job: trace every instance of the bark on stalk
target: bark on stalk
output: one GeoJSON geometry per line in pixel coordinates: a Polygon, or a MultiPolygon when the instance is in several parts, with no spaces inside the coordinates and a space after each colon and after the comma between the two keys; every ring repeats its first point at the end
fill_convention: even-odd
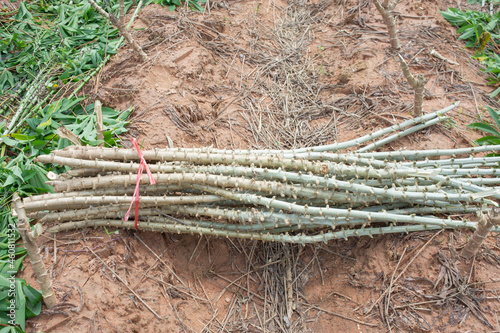
{"type": "MultiPolygon", "coordinates": [[[[96,116],[97,141],[98,140],[104,140],[104,134],[103,136],[104,128],[103,120],[102,107],[102,103],[98,100],[96,100],[95,103],[94,109],[96,116]]],[[[122,10],[123,0],[120,0],[120,18],[122,21],[122,10]]],[[[101,146],[105,145],[104,144],[103,142],[100,146],[101,146]]]]}
{"type": "MultiPolygon", "coordinates": [[[[280,196],[326,199],[330,201],[335,200],[339,203],[350,202],[375,200],[380,199],[403,200],[410,202],[417,200],[442,200],[446,202],[481,202],[482,198],[474,199],[471,194],[437,193],[428,193],[405,191],[400,191],[393,189],[384,189],[332,179],[327,179],[312,175],[302,176],[303,183],[314,184],[327,187],[320,191],[300,185],[295,186],[284,184],[278,180],[288,179],[292,180],[292,177],[276,175],[275,181],[262,181],[240,177],[220,176],[215,174],[191,173],[177,174],[155,174],[155,181],[159,184],[192,184],[196,189],[198,185],[208,185],[227,188],[238,188],[257,191],[280,196]],[[342,193],[328,190],[328,188],[346,190],[350,193],[342,193]]],[[[136,183],[137,177],[132,174],[127,175],[115,175],[66,181],[66,182],[49,181],[45,182],[52,186],[58,192],[100,188],[121,185],[128,186],[136,183]]],[[[148,175],[142,175],[139,182],[148,183],[148,175]]],[[[101,199],[85,197],[79,200],[97,201],[101,199]]],[[[61,203],[69,203],[68,198],[61,198],[61,203]]],[[[26,210],[32,210],[30,203],[26,210]]],[[[55,199],[46,201],[55,203],[55,199]]],[[[119,203],[114,201],[108,203],[119,203]]],[[[46,196],[50,198],[51,194],[46,196]]]]}
{"type": "Polygon", "coordinates": [[[82,177],[92,177],[96,176],[100,174],[105,174],[105,171],[98,169],[86,168],[88,169],[75,169],[69,170],[65,173],[61,174],[59,174],[57,179],[68,179],[82,177]]]}
{"type": "Polygon", "coordinates": [[[385,0],[381,3],[377,0],[374,0],[374,3],[377,9],[380,13],[384,20],[387,26],[390,39],[391,46],[393,50],[398,51],[400,50],[401,46],[398,36],[397,31],[395,20],[393,13],[393,11],[396,6],[400,1],[400,0],[391,1],[385,0]]]}
{"type": "MultiPolygon", "coordinates": [[[[76,197],[51,199],[42,201],[35,201],[25,205],[26,212],[31,212],[41,210],[57,210],[83,208],[88,208],[89,206],[93,206],[111,204],[125,204],[130,203],[132,197],[114,196],[106,196],[102,197],[76,197]]],[[[201,195],[199,196],[163,196],[153,197],[149,196],[141,197],[141,206],[157,206],[175,204],[187,204],[210,203],[225,200],[218,196],[212,195],[201,195]]]]}
{"type": "Polygon", "coordinates": [[[122,26],[125,27],[125,23],[124,18],[125,13],[124,7],[125,9],[124,0],[119,0],[119,21],[122,26]]]}
{"type": "Polygon", "coordinates": [[[147,55],[140,46],[133,38],[130,33],[126,30],[125,26],[121,24],[115,16],[111,14],[110,16],[110,20],[112,24],[116,26],[119,30],[120,34],[126,39],[129,44],[131,44],[136,53],[140,55],[142,61],[144,62],[150,59],[148,57],[147,55]]]}
{"type": "Polygon", "coordinates": [[[423,110],[423,105],[424,87],[428,80],[424,78],[424,76],[420,74],[415,78],[410,71],[408,65],[400,54],[398,54],[398,59],[403,72],[406,79],[415,92],[414,105],[414,111],[415,115],[420,116],[423,110]]]}
{"type": "MultiPolygon", "coordinates": [[[[287,233],[279,234],[272,234],[268,232],[257,231],[255,232],[243,232],[227,230],[223,230],[178,224],[171,224],[157,223],[149,222],[139,222],[139,226],[140,230],[158,232],[166,232],[189,233],[195,235],[210,235],[218,237],[247,239],[267,241],[304,244],[324,242],[335,239],[346,239],[349,237],[373,236],[382,234],[405,233],[428,230],[439,230],[443,228],[450,228],[447,226],[429,226],[417,225],[356,229],[348,229],[340,231],[331,231],[314,235],[309,235],[301,234],[291,235],[287,233]]],[[[123,222],[123,220],[111,220],[91,220],[63,223],[50,228],[46,231],[53,233],[77,229],[83,229],[89,227],[112,227],[128,229],[135,229],[135,222],[123,222]]]]}
{"type": "Polygon", "coordinates": [[[462,256],[467,260],[469,260],[475,256],[488,234],[493,228],[495,226],[500,226],[500,208],[493,207],[486,215],[479,211],[479,220],[476,230],[464,248],[462,252],[462,256]]]}
{"type": "Polygon", "coordinates": [[[131,35],[127,30],[124,24],[119,20],[112,14],[108,13],[93,0],[88,0],[91,5],[102,15],[106,17],[119,31],[120,35],[122,35],[133,48],[136,52],[140,56],[142,61],[146,61],[149,60],[148,56],[142,49],[139,44],[135,41],[131,35]]]}
{"type": "Polygon", "coordinates": [[[63,125],[61,123],[61,126],[57,128],[56,132],[57,134],[60,138],[64,138],[68,140],[74,144],[76,146],[82,146],[82,144],[80,138],[76,136],[76,135],[63,125]]]}
{"type": "Polygon", "coordinates": [[[57,303],[57,299],[54,293],[52,285],[52,280],[48,274],[39,252],[39,249],[34,239],[31,234],[31,229],[27,219],[24,206],[20,198],[16,192],[13,197],[14,206],[18,215],[18,219],[17,226],[23,240],[23,244],[26,249],[35,273],[37,277],[37,281],[40,285],[44,302],[48,308],[54,307],[57,303]]]}
{"type": "MultiPolygon", "coordinates": [[[[40,201],[44,201],[50,199],[78,197],[103,196],[118,196],[133,195],[136,186],[130,186],[126,187],[122,186],[110,186],[105,188],[99,189],[81,191],[69,192],[50,193],[24,198],[23,202],[25,206],[30,204],[31,202],[40,201]]],[[[189,189],[191,194],[200,194],[201,192],[191,189],[190,186],[166,185],[146,185],[141,187],[141,195],[150,195],[163,196],[169,193],[189,189]]]]}
{"type": "MultiPolygon", "coordinates": [[[[355,165],[348,167],[342,163],[331,162],[326,160],[319,162],[314,160],[310,161],[302,158],[298,159],[287,159],[277,156],[222,154],[191,152],[174,151],[170,150],[155,150],[143,150],[144,158],[148,161],[178,161],[187,162],[195,164],[209,165],[221,164],[229,165],[236,164],[250,167],[248,171],[253,172],[256,165],[260,168],[278,168],[294,170],[305,172],[310,172],[316,175],[336,174],[334,175],[381,178],[386,178],[405,177],[409,174],[415,174],[419,171],[415,169],[405,168],[405,170],[392,168],[376,169],[372,167],[357,166],[355,165]]],[[[41,155],[36,158],[37,162],[61,164],[72,166],[86,164],[90,161],[78,162],[80,164],[71,164],[64,162],[56,162],[56,157],[66,157],[74,159],[78,159],[97,160],[101,159],[108,160],[123,160],[138,161],[137,153],[132,149],[117,149],[85,146],[77,150],[62,150],[54,151],[49,155],[41,155]]],[[[176,169],[181,172],[182,166],[167,166],[166,169],[176,169]]],[[[156,165],[150,165],[151,172],[156,172],[156,165]]],[[[91,161],[89,165],[94,165],[102,161],[95,162],[91,161]]],[[[373,164],[378,161],[370,161],[373,164]]],[[[161,170],[161,172],[170,172],[166,171],[161,170]]]]}

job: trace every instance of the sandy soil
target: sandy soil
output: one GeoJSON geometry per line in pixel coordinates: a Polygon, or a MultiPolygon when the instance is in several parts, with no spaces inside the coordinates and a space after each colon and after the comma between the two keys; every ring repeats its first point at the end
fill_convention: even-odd
{"type": "MultiPolygon", "coordinates": [[[[389,324],[394,332],[480,332],[499,331],[498,322],[500,245],[498,237],[489,237],[479,256],[471,263],[462,263],[457,256],[471,232],[467,231],[423,233],[343,240],[307,247],[204,237],[105,230],[87,230],[40,237],[45,263],[50,269],[61,305],[27,322],[27,332],[387,332],[389,324]]],[[[123,138],[126,145],[132,135],[147,148],[209,146],[220,148],[295,147],[347,140],[412,117],[413,93],[389,51],[389,41],[383,21],[370,2],[349,0],[288,2],[280,0],[264,1],[210,1],[211,9],[202,15],[185,9],[171,13],[156,4],[146,7],[135,22],[133,33],[152,60],[142,64],[129,48],[122,49],[84,91],[109,106],[124,109],[134,105],[129,135],[123,138]]],[[[466,147],[480,134],[468,131],[464,126],[485,116],[484,105],[499,106],[487,97],[492,89],[485,85],[484,74],[459,41],[454,29],[438,13],[448,7],[465,6],[464,1],[404,1],[397,8],[403,55],[413,72],[427,77],[424,111],[438,110],[460,100],[461,105],[450,113],[453,121],[404,138],[384,149],[466,147]],[[432,49],[459,65],[453,65],[428,54],[432,49]]],[[[30,264],[20,276],[37,285],[30,264]]]]}

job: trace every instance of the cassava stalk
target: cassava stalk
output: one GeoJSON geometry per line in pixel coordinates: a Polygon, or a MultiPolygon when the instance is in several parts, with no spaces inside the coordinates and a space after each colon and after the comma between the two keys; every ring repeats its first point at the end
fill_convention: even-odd
{"type": "MultiPolygon", "coordinates": [[[[129,44],[131,44],[136,53],[140,56],[142,61],[144,62],[150,59],[140,46],[126,29],[126,27],[119,22],[117,18],[113,15],[111,14],[109,18],[112,24],[116,26],[119,30],[120,34],[126,39],[129,44]]],[[[88,0],[91,1],[93,0],[88,0]]]]}
{"type": "MultiPolygon", "coordinates": [[[[393,11],[400,0],[383,0],[382,4],[378,0],[374,0],[375,6],[383,18],[387,26],[391,44],[393,51],[397,52],[402,48],[398,36],[398,32],[396,28],[395,19],[393,11]]],[[[423,105],[424,86],[428,81],[424,76],[419,74],[416,78],[412,75],[407,64],[406,63],[399,53],[398,54],[398,58],[400,66],[406,79],[415,92],[414,99],[414,113],[418,116],[422,115],[423,105]]]]}
{"type": "MultiPolygon", "coordinates": [[[[410,128],[399,133],[394,134],[388,137],[373,143],[357,151],[361,153],[375,149],[402,137],[407,136],[407,135],[436,124],[444,120],[449,119],[448,117],[439,117],[426,122],[423,124],[414,126],[410,128]]],[[[420,103],[420,111],[419,116],[422,112],[422,103],[420,103]]],[[[415,93],[415,97],[417,96],[415,93]]]]}
{"type": "Polygon", "coordinates": [[[401,0],[396,0],[392,1],[388,0],[383,0],[382,4],[378,0],[374,0],[374,3],[377,9],[383,18],[387,26],[390,39],[391,46],[394,51],[399,51],[401,47],[397,32],[396,24],[393,12],[396,6],[401,0]]]}
{"type": "Polygon", "coordinates": [[[479,220],[476,230],[462,251],[462,255],[467,261],[474,257],[481,247],[482,244],[491,230],[495,227],[500,225],[500,208],[493,207],[486,215],[479,211],[479,220]]]}
{"type": "Polygon", "coordinates": [[[123,22],[123,18],[117,19],[112,13],[108,13],[93,0],[88,0],[91,5],[102,15],[108,19],[119,31],[122,36],[126,39],[129,44],[131,44],[136,53],[140,56],[142,61],[146,61],[149,59],[146,53],[142,49],[139,44],[135,41],[131,35],[127,30],[125,25],[121,23],[123,22]]]}
{"type": "MultiPolygon", "coordinates": [[[[24,204],[27,212],[31,212],[39,210],[57,210],[70,209],[74,207],[85,208],[92,205],[123,204],[130,203],[132,197],[116,196],[106,196],[102,197],[76,197],[51,199],[42,201],[36,201],[24,204]]],[[[170,204],[194,204],[199,203],[216,202],[222,199],[218,196],[210,195],[201,195],[199,196],[162,196],[154,197],[148,196],[141,198],[141,204],[145,206],[152,206],[170,204]]]]}
{"type": "MultiPolygon", "coordinates": [[[[198,235],[210,235],[229,238],[230,237],[257,240],[303,244],[325,242],[335,239],[346,239],[349,237],[360,237],[364,236],[373,237],[377,235],[400,233],[406,233],[418,231],[435,230],[439,230],[445,228],[453,229],[454,227],[444,225],[442,226],[422,225],[392,226],[376,228],[348,229],[337,231],[331,231],[313,235],[297,234],[299,235],[281,234],[273,234],[265,232],[244,232],[197,227],[192,227],[188,225],[155,223],[146,221],[147,222],[139,222],[139,229],[143,230],[159,232],[167,232],[188,233],[198,235]]],[[[90,227],[113,227],[131,229],[135,228],[134,222],[123,222],[123,220],[91,220],[63,223],[50,228],[47,231],[52,233],[90,227]]],[[[469,227],[473,228],[476,225],[471,223],[469,227]]]]}
{"type": "Polygon", "coordinates": [[[456,102],[447,107],[437,111],[410,119],[386,128],[381,129],[358,138],[344,142],[312,147],[294,149],[292,150],[271,150],[267,149],[263,150],[225,150],[209,148],[185,148],[181,150],[186,152],[211,153],[227,153],[241,155],[264,155],[275,154],[289,158],[299,154],[314,152],[339,151],[339,150],[348,148],[361,146],[364,142],[372,141],[383,136],[397,131],[401,131],[408,127],[423,123],[441,116],[450,111],[459,105],[459,102],[456,102]]]}
{"type": "MultiPolygon", "coordinates": [[[[309,182],[328,188],[350,191],[348,200],[341,192],[337,195],[325,189],[320,192],[313,188],[290,186],[280,182],[260,181],[238,177],[221,176],[213,174],[183,173],[157,174],[153,177],[158,184],[204,184],[214,186],[241,188],[266,192],[272,195],[289,196],[296,197],[301,196],[332,200],[339,200],[339,202],[356,200],[353,196],[364,194],[360,200],[375,200],[367,196],[373,195],[394,200],[445,200],[449,202],[482,202],[481,198],[475,199],[469,194],[462,193],[458,194],[446,193],[425,193],[376,188],[365,185],[310,175],[302,175],[302,179],[313,179],[309,182]]],[[[131,175],[115,175],[86,179],[73,180],[59,183],[51,181],[46,183],[53,185],[56,191],[64,191],[95,188],[121,184],[126,185],[136,184],[137,176],[131,175]]],[[[275,179],[294,179],[293,174],[281,172],[283,176],[276,175],[275,179]]],[[[147,183],[148,175],[143,175],[140,179],[141,183],[147,183]]],[[[113,198],[109,203],[117,203],[118,198],[113,198]]],[[[33,210],[30,203],[27,209],[33,210]]],[[[34,209],[43,209],[42,205],[34,209]]],[[[100,200],[96,198],[87,200],[100,200]]]]}
{"type": "MultiPolygon", "coordinates": [[[[322,161],[310,160],[303,158],[292,159],[274,155],[248,155],[204,153],[167,149],[161,150],[155,149],[143,151],[145,159],[152,162],[157,161],[179,161],[200,165],[209,165],[224,164],[229,165],[236,164],[242,166],[257,166],[261,168],[286,169],[312,173],[316,175],[339,175],[359,177],[384,178],[403,177],[410,175],[419,175],[423,177],[433,174],[438,174],[440,170],[427,171],[409,168],[399,169],[397,163],[391,163],[390,168],[388,163],[376,160],[368,161],[369,167],[357,166],[348,166],[342,163],[329,162],[327,154],[322,161]],[[380,171],[369,165],[380,167],[380,171]]],[[[119,149],[83,146],[85,147],[77,150],[71,149],[66,149],[52,152],[51,155],[42,155],[35,160],[46,163],[59,163],[54,156],[66,157],[80,160],[78,166],[93,167],[93,160],[120,160],[139,161],[136,152],[132,149],[119,149]]],[[[158,170],[155,165],[150,165],[151,170],[158,170]]],[[[182,171],[182,166],[176,167],[178,172],[182,171]]],[[[176,168],[175,166],[168,166],[168,168],[176,168]]],[[[68,163],[61,160],[61,164],[68,163]]],[[[354,162],[360,159],[354,158],[354,162]]],[[[468,171],[467,175],[472,174],[468,171]]]]}
{"type": "MultiPolygon", "coordinates": [[[[486,197],[499,197],[500,191],[482,185],[496,185],[499,179],[480,177],[498,174],[499,170],[490,166],[498,164],[498,157],[471,157],[456,159],[454,154],[468,154],[488,149],[478,148],[447,150],[372,153],[366,152],[401,136],[439,121],[445,117],[438,112],[422,116],[345,143],[284,151],[229,151],[210,148],[176,149],[169,148],[142,151],[157,184],[148,186],[148,175],[136,176],[139,166],[137,152],[129,149],[94,147],[71,147],[37,158],[40,162],[64,165],[90,172],[70,171],[48,182],[57,192],[25,199],[25,206],[31,217],[39,219],[44,223],[60,222],[62,226],[50,227],[51,231],[87,226],[110,225],[126,227],[130,224],[116,223],[126,212],[138,181],[141,189],[140,208],[136,214],[141,229],[148,230],[192,233],[301,243],[322,241],[339,237],[358,236],[442,228],[476,228],[478,224],[459,219],[439,218],[428,215],[448,213],[467,213],[481,211],[492,201],[486,197]],[[322,152],[327,148],[334,151],[341,147],[355,147],[370,139],[373,143],[353,153],[322,152]],[[411,157],[422,158],[449,154],[450,159],[413,161],[411,157]],[[401,223],[405,225],[387,227],[388,223],[401,223]],[[331,229],[348,228],[340,233],[331,229]],[[296,235],[302,231],[307,231],[309,235],[296,235]]],[[[493,231],[498,232],[500,228],[494,226],[493,231]]]]}
{"type": "MultiPolygon", "coordinates": [[[[5,136],[16,131],[18,127],[22,125],[19,120],[23,118],[26,113],[32,112],[29,107],[33,101],[37,90],[42,84],[43,79],[46,77],[45,69],[42,69],[34,79],[29,86],[27,91],[20,103],[16,112],[10,121],[10,123],[6,126],[2,136],[5,136]]],[[[0,137],[0,143],[2,140],[0,137]]]]}
{"type": "MultiPolygon", "coordinates": [[[[104,127],[102,109],[102,103],[98,100],[96,100],[94,105],[94,109],[96,117],[97,140],[104,140],[104,127]]],[[[123,7],[123,0],[120,0],[120,19],[123,20],[123,10],[122,5],[123,7]]],[[[101,143],[100,146],[104,146],[104,143],[101,143]]]]}
{"type": "Polygon", "coordinates": [[[500,150],[500,145],[483,145],[485,146],[470,147],[454,149],[440,149],[418,150],[402,150],[394,151],[372,152],[360,153],[355,155],[362,157],[369,158],[382,159],[380,160],[388,159],[397,161],[398,160],[419,160],[427,158],[425,157],[448,156],[453,156],[463,154],[471,154],[481,152],[500,150]]]}
{"type": "MultiPolygon", "coordinates": [[[[256,210],[224,209],[205,206],[169,205],[163,207],[151,208],[141,208],[138,219],[151,218],[156,215],[161,218],[164,214],[171,214],[176,216],[205,217],[217,220],[224,220],[230,222],[220,222],[195,220],[191,225],[208,226],[214,228],[228,230],[263,230],[295,225],[300,229],[325,227],[332,228],[343,226],[354,226],[366,223],[366,219],[359,219],[317,216],[307,217],[303,215],[276,212],[264,210],[256,210]]],[[[123,219],[129,205],[114,205],[109,206],[48,213],[40,219],[40,223],[77,221],[87,219],[123,219]]],[[[388,213],[406,215],[417,214],[458,212],[462,213],[478,211],[478,207],[473,206],[469,207],[454,207],[434,208],[430,207],[407,209],[397,209],[388,211],[388,213]]],[[[458,226],[455,222],[446,221],[447,225],[451,227],[458,226]]],[[[172,219],[163,219],[163,221],[172,224],[172,219]]],[[[153,222],[162,222],[158,220],[153,222]]]]}
{"type": "Polygon", "coordinates": [[[423,111],[423,107],[424,87],[428,80],[424,76],[420,74],[415,78],[410,71],[408,66],[402,56],[398,53],[398,59],[404,75],[406,79],[415,92],[414,101],[414,112],[416,116],[421,115],[423,111]]]}
{"type": "Polygon", "coordinates": [[[56,132],[59,137],[62,138],[69,140],[72,143],[77,146],[82,146],[81,139],[65,126],[62,124],[57,128],[56,132]]]}
{"type": "Polygon", "coordinates": [[[37,281],[40,285],[44,302],[48,308],[52,308],[58,303],[52,287],[52,280],[48,274],[39,252],[39,250],[35,240],[31,235],[31,229],[27,219],[24,206],[20,198],[16,192],[13,197],[13,201],[18,217],[17,226],[23,240],[23,244],[27,252],[33,267],[33,269],[37,277],[37,281]]]}
{"type": "MultiPolygon", "coordinates": [[[[86,190],[82,191],[51,193],[43,194],[24,198],[25,205],[35,201],[44,201],[50,199],[78,197],[103,196],[122,196],[133,195],[135,189],[135,185],[133,186],[111,186],[104,188],[86,190]]],[[[163,196],[174,192],[190,190],[190,186],[168,185],[158,185],[149,185],[141,186],[141,195],[152,195],[163,196]]],[[[199,194],[200,192],[191,188],[191,195],[192,194],[199,194]]]]}
{"type": "Polygon", "coordinates": [[[125,9],[124,0],[119,0],[119,21],[120,25],[126,29],[125,24],[125,19],[124,21],[125,13],[125,9]]]}

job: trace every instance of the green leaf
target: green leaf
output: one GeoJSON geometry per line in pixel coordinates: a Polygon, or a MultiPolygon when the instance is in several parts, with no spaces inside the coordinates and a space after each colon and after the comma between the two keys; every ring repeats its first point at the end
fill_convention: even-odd
{"type": "Polygon", "coordinates": [[[492,109],[491,107],[487,106],[487,110],[495,122],[498,128],[500,128],[500,118],[498,112],[492,109]]]}
{"type": "Polygon", "coordinates": [[[31,286],[27,285],[23,285],[23,290],[28,300],[27,304],[32,312],[33,312],[33,315],[28,317],[31,317],[40,313],[41,308],[42,293],[31,286]],[[40,307],[36,307],[34,306],[39,305],[40,307]]]}
{"type": "Polygon", "coordinates": [[[472,31],[475,31],[475,25],[469,24],[467,25],[465,25],[458,29],[457,28],[457,32],[458,34],[462,34],[464,31],[472,29],[472,31]]]}
{"type": "Polygon", "coordinates": [[[1,275],[0,276],[0,288],[9,288],[10,286],[10,282],[5,276],[1,275]]]}
{"type": "Polygon", "coordinates": [[[0,90],[8,89],[12,87],[14,87],[14,78],[12,74],[9,70],[5,69],[4,69],[0,75],[0,90]],[[8,82],[8,86],[7,84],[8,82]]]}
{"type": "Polygon", "coordinates": [[[48,120],[44,122],[39,124],[36,129],[37,129],[37,133],[39,129],[40,130],[39,134],[40,132],[41,134],[41,130],[47,127],[52,125],[52,119],[50,116],[48,120]]]}
{"type": "Polygon", "coordinates": [[[500,137],[500,133],[495,129],[489,125],[482,123],[474,123],[467,126],[473,129],[481,130],[481,131],[489,133],[494,135],[495,136],[500,137]]]}
{"type": "Polygon", "coordinates": [[[12,133],[10,136],[15,139],[23,141],[28,141],[32,140],[36,138],[36,136],[29,135],[17,133],[12,133]]]}
{"type": "Polygon", "coordinates": [[[467,29],[460,35],[458,39],[460,40],[463,39],[468,39],[472,37],[475,37],[477,33],[477,31],[474,27],[470,27],[472,28],[467,29]]]}
{"type": "Polygon", "coordinates": [[[19,143],[19,141],[11,139],[7,136],[5,136],[1,138],[1,141],[7,145],[11,147],[16,147],[19,143]]]}
{"type": "Polygon", "coordinates": [[[493,19],[492,21],[488,23],[487,28],[488,31],[492,31],[497,25],[499,20],[497,19],[493,19]]]}
{"type": "Polygon", "coordinates": [[[7,188],[8,186],[16,183],[16,179],[11,175],[8,175],[6,179],[2,185],[3,188],[7,188]]]}
{"type": "Polygon", "coordinates": [[[500,144],[500,138],[499,138],[495,136],[486,136],[476,140],[476,143],[479,145],[495,145],[500,144]]]}
{"type": "Polygon", "coordinates": [[[200,4],[195,0],[189,1],[191,0],[187,0],[190,8],[196,11],[203,12],[204,10],[204,8],[200,6],[200,4]]]}
{"type": "Polygon", "coordinates": [[[455,24],[460,26],[467,22],[468,21],[464,18],[465,14],[461,11],[457,9],[451,8],[449,8],[447,12],[440,11],[441,15],[449,22],[452,24],[455,24]]]}
{"type": "MultiPolygon", "coordinates": [[[[0,272],[2,274],[7,274],[7,272],[12,272],[10,271],[18,272],[21,266],[22,266],[22,262],[26,256],[27,255],[24,255],[14,261],[14,267],[12,268],[9,261],[6,261],[6,262],[5,266],[4,264],[0,272]]],[[[17,251],[15,252],[25,252],[27,251],[23,248],[16,248],[17,251]]]]}
{"type": "Polygon", "coordinates": [[[19,178],[23,181],[24,181],[23,177],[22,176],[22,170],[17,166],[13,166],[11,170],[13,174],[19,178]]]}
{"type": "Polygon", "coordinates": [[[22,329],[25,330],[26,310],[26,300],[25,296],[23,292],[22,284],[22,280],[18,279],[17,281],[16,279],[16,298],[15,296],[16,302],[16,323],[21,326],[22,329]]]}
{"type": "Polygon", "coordinates": [[[0,333],[24,333],[20,328],[12,326],[7,326],[9,327],[4,327],[0,329],[0,333]]]}
{"type": "Polygon", "coordinates": [[[15,17],[15,19],[21,21],[32,22],[32,15],[26,7],[25,3],[24,2],[20,2],[19,5],[19,9],[15,17]]]}

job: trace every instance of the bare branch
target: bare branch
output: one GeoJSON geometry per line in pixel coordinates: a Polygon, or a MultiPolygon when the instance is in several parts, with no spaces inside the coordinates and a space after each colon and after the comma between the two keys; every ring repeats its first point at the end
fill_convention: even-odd
{"type": "Polygon", "coordinates": [[[393,13],[393,11],[396,6],[400,1],[397,0],[390,2],[386,0],[381,4],[378,0],[374,0],[375,6],[382,16],[387,26],[391,45],[392,49],[396,51],[400,50],[401,46],[397,32],[395,20],[393,13]]]}
{"type": "MultiPolygon", "coordinates": [[[[119,21],[112,13],[108,13],[93,0],[88,0],[91,5],[101,14],[110,20],[111,23],[116,27],[117,27],[120,33],[127,41],[140,56],[142,61],[146,61],[149,59],[146,53],[142,49],[138,43],[136,42],[128,31],[123,23],[123,16],[122,14],[119,21]]],[[[121,7],[121,3],[124,0],[121,0],[120,5],[121,7]]],[[[123,10],[120,8],[120,12],[123,10]]]]}

